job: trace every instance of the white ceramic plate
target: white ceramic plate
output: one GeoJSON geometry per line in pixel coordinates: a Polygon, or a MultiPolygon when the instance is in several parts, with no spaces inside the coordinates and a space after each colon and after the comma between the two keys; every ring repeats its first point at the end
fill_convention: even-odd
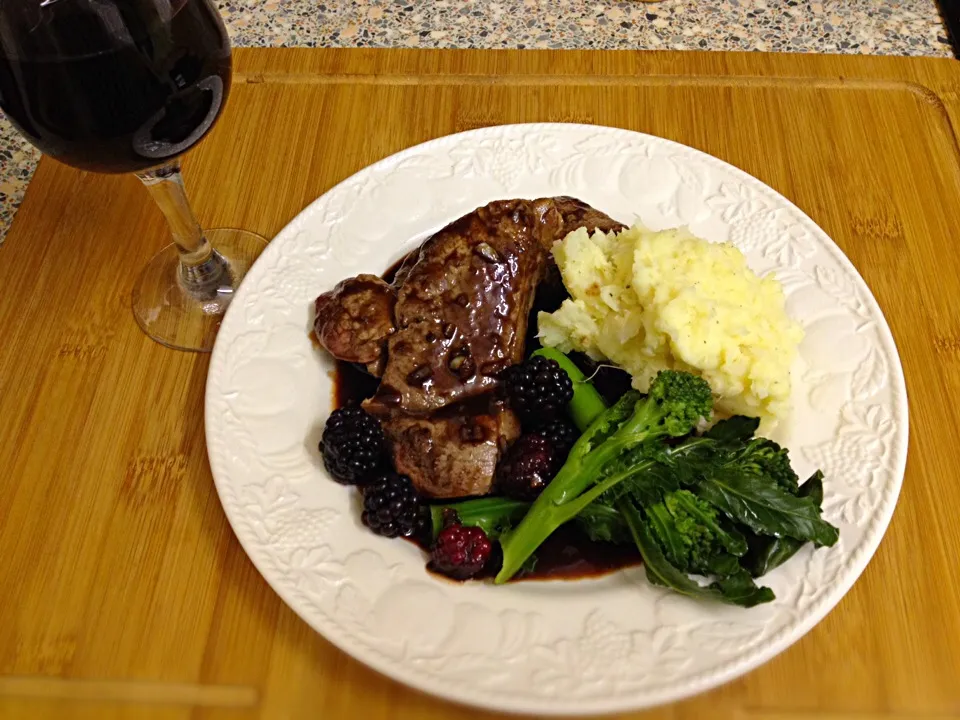
{"type": "Polygon", "coordinates": [[[403,151],[359,172],[314,202],[277,236],[251,270],[223,322],[210,365],[206,397],[206,434],[211,467],[225,511],[240,542],[266,580],[305,621],[346,652],[401,682],[453,700],[507,711],[572,714],[634,709],[689,696],[745,673],[782,651],[816,624],[845,594],[869,561],[891,518],[902,480],[907,448],[907,404],[900,362],[886,322],[865,283],[834,243],[800,210],[760,181],[719,160],[674,142],[623,130],[586,125],[539,124],[487,128],[443,138],[403,151]],[[776,273],[786,289],[789,311],[807,331],[794,377],[794,414],[775,436],[789,447],[801,477],[818,467],[825,471],[825,516],[842,530],[835,548],[805,551],[763,579],[777,594],[776,602],[749,610],[693,601],[650,585],[639,567],[596,580],[457,585],[428,575],[422,553],[410,543],[379,538],[360,526],[356,493],[329,480],[316,448],[332,400],[331,363],[309,340],[313,299],[343,278],[361,272],[379,273],[446,223],[494,199],[572,194],[627,224],[637,218],[654,229],[683,225],[710,241],[731,241],[744,251],[755,271],[776,273]]]}

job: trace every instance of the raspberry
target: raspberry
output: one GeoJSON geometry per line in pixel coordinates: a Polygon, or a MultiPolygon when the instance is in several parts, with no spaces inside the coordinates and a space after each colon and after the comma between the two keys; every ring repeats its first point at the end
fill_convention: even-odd
{"type": "Polygon", "coordinates": [[[432,549],[430,567],[437,572],[458,580],[463,580],[473,577],[483,570],[490,557],[493,546],[483,529],[454,524],[448,526],[440,532],[432,549]]]}

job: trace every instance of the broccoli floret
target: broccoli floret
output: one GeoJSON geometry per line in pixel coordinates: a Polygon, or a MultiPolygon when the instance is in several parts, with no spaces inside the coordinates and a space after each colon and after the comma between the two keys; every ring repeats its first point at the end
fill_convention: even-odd
{"type": "Polygon", "coordinates": [[[727,575],[736,572],[739,568],[736,557],[746,553],[747,545],[745,538],[735,531],[722,528],[716,509],[686,490],[678,490],[666,494],[663,501],[644,508],[668,559],[681,570],[693,573],[727,575]]]}
{"type": "Polygon", "coordinates": [[[692,432],[701,418],[709,418],[712,411],[712,392],[705,380],[691,374],[677,371],[662,371],[653,379],[646,397],[634,397],[632,412],[618,428],[604,445],[604,450],[618,454],[647,440],[669,437],[681,437],[692,432]]]}
{"type": "Polygon", "coordinates": [[[743,452],[742,464],[747,472],[754,472],[758,475],[767,477],[774,480],[783,489],[795,495],[797,494],[799,478],[791,466],[788,451],[773,441],[761,438],[757,438],[749,442],[743,452]]]}
{"type": "Polygon", "coordinates": [[[722,546],[725,551],[737,556],[742,556],[747,550],[747,543],[745,538],[734,529],[726,527],[719,515],[717,509],[688,490],[679,490],[667,494],[665,501],[668,508],[678,524],[695,524],[707,528],[713,539],[722,546]]]}
{"type": "Polygon", "coordinates": [[[647,398],[648,404],[652,402],[656,405],[659,416],[659,425],[664,429],[664,434],[674,437],[686,435],[694,429],[701,418],[709,418],[712,411],[713,401],[711,388],[705,380],[689,373],[673,371],[664,371],[659,373],[650,386],[647,398]]]}
{"type": "Polygon", "coordinates": [[[680,566],[691,572],[707,572],[708,560],[718,553],[725,551],[713,529],[717,522],[716,513],[709,505],[700,501],[688,491],[676,491],[666,496],[663,504],[671,515],[676,532],[681,536],[685,553],[678,559],[680,566]],[[698,512],[697,516],[690,514],[677,496],[682,493],[686,493],[698,512]],[[711,525],[701,524],[700,518],[706,518],[711,525]]]}
{"type": "Polygon", "coordinates": [[[565,464],[531,507],[519,526],[504,535],[501,541],[504,553],[504,564],[495,582],[505,582],[522,567],[524,562],[554,530],[574,517],[599,496],[627,478],[657,465],[665,448],[660,440],[670,437],[681,437],[692,432],[701,418],[709,417],[712,409],[712,395],[709,384],[692,374],[675,371],[662,371],[653,381],[646,396],[629,393],[595,420],[572,448],[565,464]],[[622,456],[629,452],[629,462],[624,464],[622,456]]]}

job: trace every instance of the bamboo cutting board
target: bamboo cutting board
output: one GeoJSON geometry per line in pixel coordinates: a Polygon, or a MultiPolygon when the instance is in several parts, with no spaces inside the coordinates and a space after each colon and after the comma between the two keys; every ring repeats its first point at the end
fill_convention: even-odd
{"type": "MultiPolygon", "coordinates": [[[[834,238],[862,273],[887,315],[903,360],[911,403],[911,447],[903,493],[889,533],[862,578],[834,612],[790,650],[746,677],[696,699],[641,715],[650,718],[960,718],[960,483],[955,475],[960,464],[960,259],[954,223],[960,215],[960,154],[954,129],[960,117],[960,65],[946,60],[667,53],[308,50],[244,50],[236,52],[236,79],[229,107],[213,133],[186,160],[185,175],[199,217],[205,226],[240,226],[271,236],[316,197],[360,168],[403,148],[451,132],[500,123],[547,121],[598,123],[661,135],[709,152],[753,174],[798,204],[834,238]]],[[[288,610],[247,561],[220,509],[206,460],[201,417],[207,357],[167,350],[142,336],[128,309],[132,283],[141,265],[166,241],[163,220],[135,178],[83,173],[43,160],[0,258],[0,718],[211,720],[267,718],[476,718],[482,714],[413,692],[368,670],[333,648],[288,610]]]]}

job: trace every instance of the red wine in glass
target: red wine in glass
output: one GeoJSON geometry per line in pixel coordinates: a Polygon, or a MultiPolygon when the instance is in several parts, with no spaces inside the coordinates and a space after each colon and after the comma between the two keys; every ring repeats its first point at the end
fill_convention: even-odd
{"type": "Polygon", "coordinates": [[[148,187],[170,222],[174,243],[148,264],[134,292],[134,311],[140,325],[153,338],[174,348],[209,350],[222,315],[239,280],[266,242],[258,236],[238,230],[201,232],[185,197],[177,158],[202,139],[214,125],[226,104],[231,84],[231,49],[226,29],[211,0],[0,0],[0,107],[26,138],[44,153],[64,163],[84,170],[106,173],[135,172],[148,187]]]}

